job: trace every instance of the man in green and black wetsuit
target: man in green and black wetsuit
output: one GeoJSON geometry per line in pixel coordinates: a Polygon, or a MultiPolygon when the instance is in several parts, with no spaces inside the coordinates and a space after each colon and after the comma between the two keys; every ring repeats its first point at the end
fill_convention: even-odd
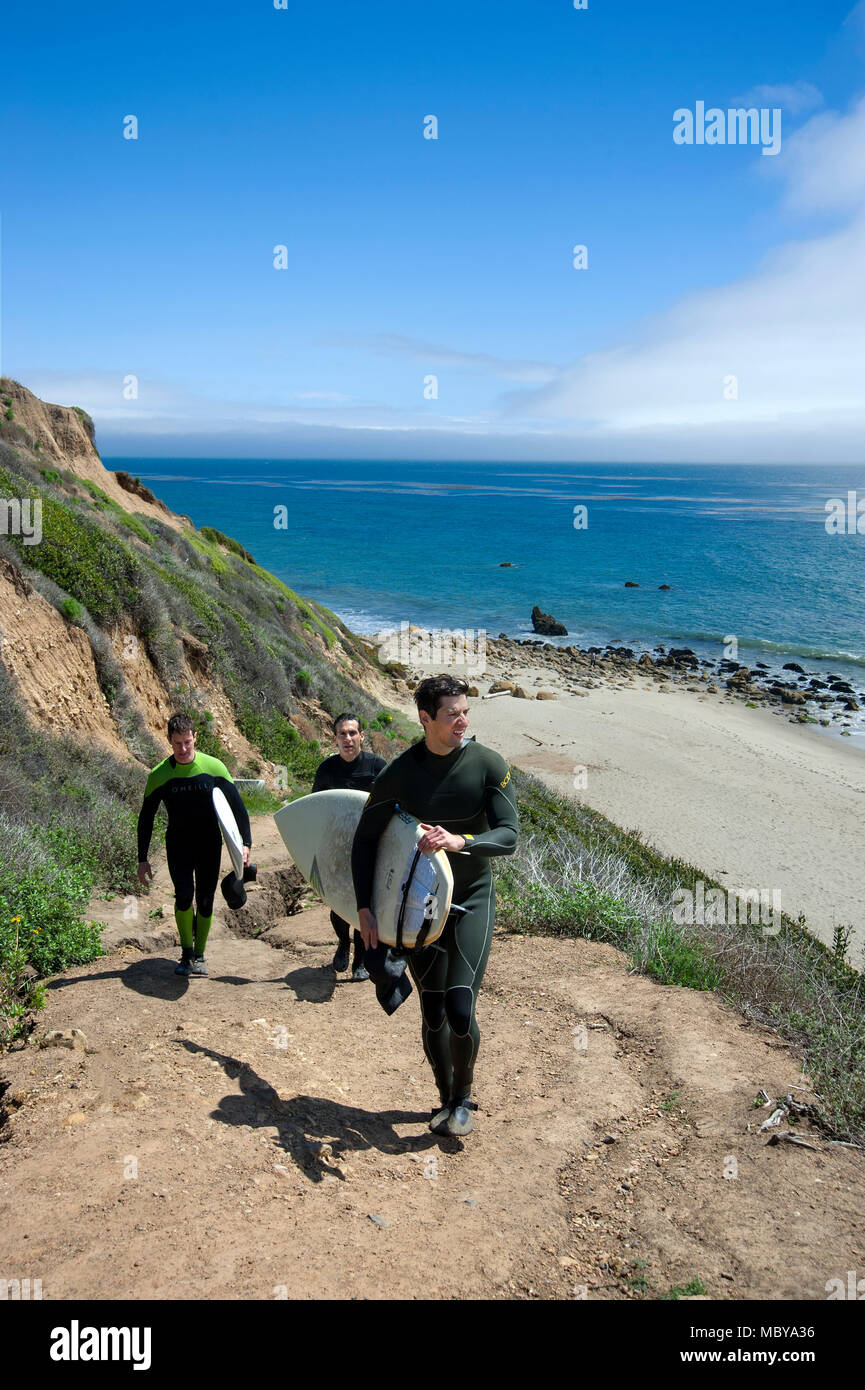
{"type": "Polygon", "coordinates": [[[149,774],[138,822],[138,878],[143,885],[154,876],[147,857],[156,813],[161,801],[167,810],[166,851],[169,871],[175,890],[175,914],[183,955],[175,973],[182,975],[208,975],[203,953],[212,921],[214,898],[220,870],[222,840],[211,793],[216,786],[222,790],[234,814],[244,846],[244,863],[248,863],[251,837],[248,814],[229,772],[220,760],[195,751],[196,732],[190,716],[176,713],[168,723],[168,736],[173,752],[149,774]],[[192,911],[194,898],[198,913],[192,911]]]}
{"type": "MultiPolygon", "coordinates": [[[[369,790],[378,774],[386,765],[384,759],[363,749],[364,734],[357,716],[350,713],[342,713],[334,721],[334,735],[339,752],[326,759],[318,766],[312,788],[313,793],[329,790],[369,790]]],[[[351,925],[331,910],[330,920],[338,939],[338,946],[332,962],[334,972],[345,971],[349,962],[351,925]]],[[[355,929],[352,968],[352,980],[357,981],[369,980],[369,976],[364,966],[364,944],[360,933],[355,929]]]]}
{"type": "Polygon", "coordinates": [[[465,738],[469,718],[465,684],[449,676],[436,676],[422,681],[414,692],[425,737],[393,761],[376,779],[353,842],[352,865],[361,929],[365,945],[375,947],[378,941],[375,918],[370,908],[378,840],[398,805],[419,820],[425,833],[418,846],[424,852],[447,851],[454,878],[453,902],[466,909],[464,914],[451,914],[439,939],[421,950],[408,952],[408,966],[421,1000],[423,1046],[438,1086],[442,1108],[435,1113],[429,1128],[461,1137],[473,1128],[471,1092],[480,1036],[475,1014],[477,997],[491,946],[495,905],[490,856],[510,854],[516,849],[518,822],[509,769],[499,754],[465,738]]]}

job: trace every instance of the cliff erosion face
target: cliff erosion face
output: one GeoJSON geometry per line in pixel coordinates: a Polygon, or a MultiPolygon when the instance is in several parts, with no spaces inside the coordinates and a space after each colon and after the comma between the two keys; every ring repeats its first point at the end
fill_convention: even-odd
{"type": "Polygon", "coordinates": [[[117,752],[126,750],[118,735],[108,702],[101,689],[90,642],[84,631],[66,623],[60,615],[6,559],[0,561],[0,653],[7,670],[14,679],[18,694],[33,720],[42,727],[56,733],[76,732],[112,746],[117,752]]]}
{"type": "Polygon", "coordinates": [[[94,483],[119,505],[129,512],[156,517],[177,530],[189,525],[157,501],[150,502],[132,492],[128,492],[118,483],[116,475],[105,468],[95,447],[93,421],[81,408],[66,407],[42,401],[24,386],[7,378],[0,378],[0,399],[3,403],[2,416],[11,408],[13,421],[3,420],[2,438],[13,444],[19,442],[26,447],[40,446],[35,452],[51,457],[57,466],[64,467],[81,479],[94,483]]]}
{"type": "Polygon", "coordinates": [[[171,711],[187,707],[206,731],[211,751],[224,752],[236,771],[252,771],[281,786],[303,765],[303,778],[314,750],[309,740],[329,736],[329,716],[349,707],[368,719],[403,694],[334,615],[303,599],[259,567],[241,545],[218,532],[197,530],[128,476],[122,482],[103,465],[94,444],[92,420],[82,410],[45,403],[20,384],[0,378],[0,657],[28,720],[54,734],[73,734],[149,764],[167,752],[165,726],[171,711]],[[4,503],[11,497],[39,502],[42,534],[38,540],[15,534],[14,517],[4,503]]]}

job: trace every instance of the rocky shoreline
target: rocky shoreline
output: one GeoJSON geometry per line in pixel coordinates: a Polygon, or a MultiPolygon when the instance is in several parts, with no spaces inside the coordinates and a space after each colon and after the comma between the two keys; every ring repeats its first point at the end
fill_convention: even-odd
{"type": "MultiPolygon", "coordinates": [[[[751,667],[730,656],[712,660],[687,647],[658,645],[651,650],[638,650],[615,642],[584,648],[549,641],[546,634],[531,638],[514,638],[501,631],[496,639],[479,632],[445,633],[405,623],[403,633],[384,632],[361,639],[397,680],[397,691],[409,696],[422,676],[450,668],[470,681],[470,695],[481,694],[476,681],[490,679],[493,683],[483,694],[509,694],[520,699],[556,699],[555,690],[530,690],[527,684],[544,685],[544,677],[538,671],[546,671],[567,693],[579,696],[601,687],[633,687],[650,682],[662,689],[682,688],[702,696],[715,696],[750,707],[771,707],[794,723],[814,725],[848,737],[854,732],[865,732],[865,689],[858,689],[842,674],[809,670],[794,660],[773,666],[758,660],[751,667]]],[[[545,623],[558,627],[556,620],[536,609],[532,615],[545,623]]]]}
{"type": "Polygon", "coordinates": [[[776,707],[793,722],[835,727],[848,736],[855,722],[849,717],[865,709],[865,691],[858,691],[842,676],[807,671],[800,663],[787,662],[778,670],[760,661],[750,668],[728,657],[714,662],[685,647],[655,647],[651,653],[613,644],[583,650],[573,645],[559,646],[541,639],[514,639],[501,632],[497,639],[487,639],[487,668],[498,677],[488,693],[508,690],[519,698],[555,698],[553,691],[529,692],[517,679],[523,673],[542,665],[558,676],[568,693],[580,695],[598,687],[632,685],[649,680],[659,686],[680,687],[702,695],[718,695],[751,706],[776,707]]]}

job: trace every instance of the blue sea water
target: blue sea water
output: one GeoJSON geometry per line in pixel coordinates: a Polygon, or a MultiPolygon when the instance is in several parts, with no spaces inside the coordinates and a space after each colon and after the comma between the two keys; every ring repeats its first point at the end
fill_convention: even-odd
{"type": "Polygon", "coordinates": [[[428,627],[482,629],[489,635],[531,636],[530,612],[535,603],[568,626],[568,641],[583,647],[615,641],[639,649],[676,643],[718,659],[728,638],[735,637],[742,662],[799,660],[808,670],[838,672],[865,692],[865,535],[826,533],[827,498],[865,497],[865,466],[738,466],[426,463],[126,458],[105,461],[138,476],[174,510],[235,537],[265,566],[302,594],[328,605],[356,632],[372,632],[409,622],[428,627]],[[574,507],[587,507],[587,529],[574,529],[574,507]],[[285,507],[288,526],[277,530],[274,509],[285,507]]]}

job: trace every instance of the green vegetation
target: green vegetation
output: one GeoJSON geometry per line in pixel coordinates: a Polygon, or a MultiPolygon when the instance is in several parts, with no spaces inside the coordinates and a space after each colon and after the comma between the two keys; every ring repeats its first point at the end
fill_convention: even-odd
{"type": "Polygon", "coordinates": [[[134,764],[120,761],[73,735],[61,739],[37,731],[24,717],[6,672],[0,663],[0,952],[0,1043],[10,1041],[24,1025],[28,1014],[40,1003],[39,977],[92,959],[101,952],[99,927],[85,920],[86,903],[95,887],[125,895],[138,892],[135,823],[142,793],[141,774],[134,764]]]}
{"type": "Polygon", "coordinates": [[[77,622],[83,619],[85,610],[77,600],[68,596],[61,601],[60,610],[64,617],[71,622],[77,622]]]}
{"type": "Polygon", "coordinates": [[[284,804],[284,799],[275,796],[265,788],[258,790],[248,791],[244,790],[240,793],[245,806],[251,816],[272,815],[284,804]]]}
{"type": "MultiPolygon", "coordinates": [[[[324,637],[328,648],[332,648],[337,642],[336,634],[333,630],[314,610],[312,606],[293,591],[279,579],[263,569],[253,562],[250,567],[258,576],[284,593],[295,607],[297,611],[307,618],[313,632],[317,632],[324,637]]],[[[322,607],[320,611],[330,617],[335,617],[322,607]]]]}
{"type": "Polygon", "coordinates": [[[5,947],[0,944],[0,1047],[7,1045],[18,1037],[23,1031],[27,1015],[32,1011],[42,1007],[45,1001],[42,987],[32,983],[26,950],[19,943],[20,918],[13,918],[10,923],[14,931],[5,947]]]}
{"type": "Polygon", "coordinates": [[[305,740],[288,720],[276,714],[256,710],[250,703],[244,703],[235,709],[238,726],[248,740],[258,746],[269,760],[285,768],[289,782],[299,781],[310,787],[317,768],[324,754],[317,740],[305,740]]]}
{"type": "Polygon", "coordinates": [[[392,742],[405,743],[415,742],[418,738],[421,731],[419,725],[411,721],[399,712],[380,711],[372,722],[372,728],[383,734],[392,742]]]}
{"type": "Polygon", "coordinates": [[[254,558],[240,543],[213,527],[206,526],[201,528],[199,534],[206,539],[229,550],[243,560],[252,565],[256,564],[254,558]]]}
{"type": "Polygon", "coordinates": [[[646,1262],[640,1259],[634,1259],[631,1264],[632,1273],[627,1276],[627,1284],[633,1292],[642,1295],[648,1292],[654,1286],[646,1273],[647,1267],[646,1262]]]}
{"type": "Polygon", "coordinates": [[[192,545],[199,554],[205,556],[213,570],[219,574],[227,574],[230,570],[229,562],[220,549],[219,545],[213,541],[204,539],[204,533],[189,531],[185,537],[188,544],[192,545]]]}
{"type": "Polygon", "coordinates": [[[636,832],[624,831],[591,808],[553,793],[537,781],[514,769],[512,775],[523,833],[515,856],[495,861],[499,923],[512,931],[577,936],[608,942],[626,953],[632,968],[667,984],[714,991],[748,1017],[774,1027],[800,1054],[812,1078],[828,1124],[843,1138],[865,1138],[865,987],[863,976],[846,963],[850,929],[838,927],[831,950],[808,932],[803,917],[796,922],[777,912],[770,932],[746,921],[684,925],[673,916],[674,894],[703,882],[706,889],[722,887],[695,866],[659,854],[636,832]]]}
{"type": "Polygon", "coordinates": [[[0,958],[4,959],[22,949],[29,964],[42,976],[58,972],[70,965],[88,961],[101,954],[100,931],[94,924],[85,922],[81,914],[87,903],[91,889],[90,876],[84,868],[58,864],[49,866],[50,861],[37,870],[15,879],[7,872],[0,874],[0,958]]]}
{"type": "Polygon", "coordinates": [[[659,1295],[662,1301],[678,1300],[683,1297],[703,1296],[707,1294],[707,1289],[701,1278],[697,1276],[685,1285],[671,1287],[667,1293],[659,1295]]]}
{"type": "Polygon", "coordinates": [[[61,480],[61,475],[57,470],[46,468],[42,468],[40,471],[40,475],[49,483],[59,483],[61,480]]]}
{"type": "MultiPolygon", "coordinates": [[[[100,511],[109,510],[123,526],[148,545],[152,544],[151,534],[138,518],[129,513],[105,493],[98,485],[87,479],[81,479],[82,483],[91,496],[95,508],[100,511]]],[[[41,470],[44,477],[46,470],[41,470]]]]}
{"type": "MultiPolygon", "coordinates": [[[[110,532],[74,512],[73,508],[43,493],[42,540],[38,546],[25,546],[23,538],[13,536],[8,539],[18,550],[24,563],[34,567],[86,607],[93,619],[102,627],[117,620],[124,610],[135,612],[139,605],[140,567],[130,550],[110,532]]],[[[0,488],[7,489],[6,495],[23,495],[28,489],[28,481],[0,466],[0,488]]]]}

